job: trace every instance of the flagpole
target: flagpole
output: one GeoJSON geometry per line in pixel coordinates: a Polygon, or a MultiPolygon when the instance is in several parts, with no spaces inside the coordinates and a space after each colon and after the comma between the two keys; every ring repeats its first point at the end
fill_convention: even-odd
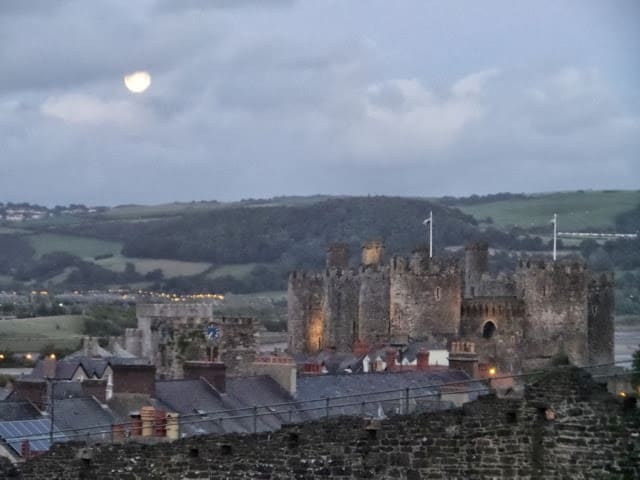
{"type": "Polygon", "coordinates": [[[557,215],[558,214],[554,213],[553,222],[554,226],[553,239],[553,260],[556,261],[557,255],[557,215]]]}
{"type": "Polygon", "coordinates": [[[433,254],[433,215],[432,211],[430,211],[429,224],[429,258],[432,258],[433,254]]]}

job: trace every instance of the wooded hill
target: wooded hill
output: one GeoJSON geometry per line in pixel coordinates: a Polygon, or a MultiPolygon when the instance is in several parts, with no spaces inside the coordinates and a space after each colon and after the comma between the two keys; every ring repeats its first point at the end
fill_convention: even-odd
{"type": "MultiPolygon", "coordinates": [[[[335,240],[350,244],[354,265],[358,260],[362,242],[371,239],[384,240],[388,255],[407,254],[427,241],[427,230],[422,223],[432,210],[434,215],[435,253],[440,254],[473,240],[484,239],[500,252],[494,256],[494,265],[507,269],[513,262],[508,253],[546,251],[550,248],[548,212],[560,207],[561,218],[577,218],[576,205],[599,205],[598,215],[586,216],[591,220],[600,220],[602,230],[622,229],[626,231],[640,226],[640,192],[569,192],[565,194],[550,194],[545,204],[543,195],[499,194],[482,197],[427,199],[391,197],[284,197],[268,200],[251,200],[229,204],[214,202],[145,207],[133,206],[104,209],[92,214],[60,217],[0,226],[0,290],[43,287],[53,290],[101,288],[125,285],[181,292],[257,292],[285,289],[287,271],[302,268],[321,268],[324,264],[326,247],[335,240]],[[508,224],[505,220],[515,216],[521,220],[519,225],[508,224]],[[527,222],[527,203],[532,215],[536,222],[527,222]]],[[[632,283],[640,266],[640,243],[631,240],[610,242],[565,242],[564,248],[573,248],[595,262],[597,269],[614,269],[630,274],[632,283]]]]}

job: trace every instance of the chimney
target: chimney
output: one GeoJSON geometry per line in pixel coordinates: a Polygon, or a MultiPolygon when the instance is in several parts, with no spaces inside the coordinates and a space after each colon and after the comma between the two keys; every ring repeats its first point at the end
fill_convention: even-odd
{"type": "Polygon", "coordinates": [[[308,374],[321,374],[322,372],[322,368],[321,364],[314,362],[306,362],[303,367],[303,373],[308,374]]]}
{"type": "Polygon", "coordinates": [[[449,368],[465,371],[471,378],[478,378],[478,356],[475,350],[475,344],[472,342],[452,342],[449,357],[449,368]]]}
{"type": "Polygon", "coordinates": [[[198,379],[203,378],[213,386],[220,393],[225,393],[226,389],[226,368],[225,363],[204,361],[185,361],[183,364],[183,378],[188,379],[198,379]]]}
{"type": "Polygon", "coordinates": [[[387,371],[394,371],[396,367],[397,350],[393,349],[390,348],[385,351],[385,359],[386,367],[387,371]]]}
{"type": "Polygon", "coordinates": [[[101,404],[106,404],[106,392],[107,380],[93,379],[84,379],[81,383],[82,392],[84,396],[92,396],[96,398],[101,404]]]}
{"type": "Polygon", "coordinates": [[[13,399],[18,400],[27,400],[34,404],[40,411],[45,411],[48,403],[48,390],[46,381],[42,379],[33,379],[21,378],[17,377],[14,381],[13,399]]]}
{"type": "Polygon", "coordinates": [[[151,396],[155,394],[155,376],[156,370],[154,365],[119,365],[115,364],[111,366],[113,373],[113,394],[142,394],[151,396]]]}
{"type": "Polygon", "coordinates": [[[21,452],[20,452],[23,459],[29,459],[31,456],[31,448],[29,440],[23,440],[21,443],[21,452]]]}
{"type": "Polygon", "coordinates": [[[417,363],[417,370],[420,371],[425,371],[429,370],[429,364],[430,352],[428,351],[418,351],[416,355],[417,363]]]}
{"type": "Polygon", "coordinates": [[[297,367],[293,358],[285,355],[267,355],[257,358],[253,365],[253,374],[260,375],[267,375],[274,379],[277,383],[291,395],[295,395],[297,390],[297,367]]]}
{"type": "Polygon", "coordinates": [[[57,366],[57,362],[56,358],[45,357],[42,361],[42,367],[43,365],[42,372],[43,378],[56,378],[57,366]]]}
{"type": "Polygon", "coordinates": [[[367,354],[370,348],[369,344],[365,341],[361,340],[359,340],[354,343],[353,348],[353,354],[357,357],[363,356],[363,355],[367,354]]]}

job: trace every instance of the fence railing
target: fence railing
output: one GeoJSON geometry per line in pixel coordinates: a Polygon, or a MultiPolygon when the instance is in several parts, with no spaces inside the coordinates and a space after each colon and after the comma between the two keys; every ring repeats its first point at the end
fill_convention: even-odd
{"type": "MultiPolygon", "coordinates": [[[[425,411],[432,411],[451,408],[453,395],[467,395],[471,397],[493,392],[492,382],[509,379],[516,380],[538,377],[564,367],[557,367],[518,374],[495,376],[480,380],[475,379],[386,390],[313,399],[243,407],[181,415],[177,417],[178,437],[188,436],[188,426],[208,424],[205,433],[230,433],[236,431],[247,433],[256,433],[275,430],[286,424],[346,415],[379,418],[425,411]]],[[[57,430],[55,441],[86,441],[90,443],[160,438],[155,435],[144,437],[131,433],[141,429],[140,421],[113,423],[80,428],[57,430]],[[122,431],[122,436],[115,434],[122,431]]],[[[631,370],[595,374],[603,369],[631,363],[631,360],[611,363],[582,366],[582,370],[594,372],[593,378],[609,379],[635,373],[631,370]]],[[[50,439],[50,432],[2,438],[4,442],[10,443],[50,439]]],[[[155,433],[164,430],[173,420],[155,418],[144,425],[155,433]]]]}

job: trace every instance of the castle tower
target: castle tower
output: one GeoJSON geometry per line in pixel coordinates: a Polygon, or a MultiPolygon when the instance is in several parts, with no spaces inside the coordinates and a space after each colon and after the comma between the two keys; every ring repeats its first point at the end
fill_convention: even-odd
{"type": "Polygon", "coordinates": [[[349,263],[349,246],[345,243],[332,243],[327,250],[326,265],[326,269],[336,268],[344,270],[348,269],[349,263]]]}
{"type": "Polygon", "coordinates": [[[602,365],[614,362],[614,314],[615,308],[614,285],[614,278],[613,273],[604,273],[592,279],[589,285],[588,302],[588,331],[589,353],[589,363],[592,364],[602,365]]]}
{"type": "Polygon", "coordinates": [[[521,261],[516,275],[517,289],[525,304],[525,315],[523,325],[522,361],[524,369],[532,369],[544,367],[556,356],[567,356],[571,363],[578,366],[589,364],[588,339],[588,289],[590,275],[583,261],[567,259],[554,262],[541,258],[521,261]]]}
{"type": "Polygon", "coordinates": [[[405,335],[414,340],[427,339],[446,342],[459,335],[460,325],[462,278],[459,266],[455,259],[430,258],[427,249],[414,252],[411,258],[393,257],[390,267],[390,315],[391,331],[399,335],[405,335]]]}
{"type": "Polygon", "coordinates": [[[351,351],[353,343],[357,339],[358,325],[358,307],[360,283],[360,279],[353,270],[328,269],[325,273],[322,312],[325,324],[324,348],[330,348],[340,352],[351,351]]]}
{"type": "Polygon", "coordinates": [[[482,275],[488,271],[488,244],[485,242],[475,242],[466,246],[465,250],[464,295],[465,298],[471,298],[479,294],[479,287],[482,275]]]}
{"type": "Polygon", "coordinates": [[[325,347],[325,324],[323,312],[324,292],[324,276],[320,274],[308,273],[296,271],[291,273],[289,277],[287,297],[288,321],[287,327],[288,333],[288,347],[291,352],[316,352],[325,347]]]}
{"type": "Polygon", "coordinates": [[[390,287],[389,266],[374,265],[367,267],[363,266],[360,271],[360,286],[358,304],[358,321],[357,340],[372,344],[389,341],[390,333],[390,287]]]}
{"type": "Polygon", "coordinates": [[[383,242],[379,241],[368,241],[363,245],[362,252],[362,262],[363,266],[377,265],[381,265],[383,261],[385,247],[383,242]]]}

